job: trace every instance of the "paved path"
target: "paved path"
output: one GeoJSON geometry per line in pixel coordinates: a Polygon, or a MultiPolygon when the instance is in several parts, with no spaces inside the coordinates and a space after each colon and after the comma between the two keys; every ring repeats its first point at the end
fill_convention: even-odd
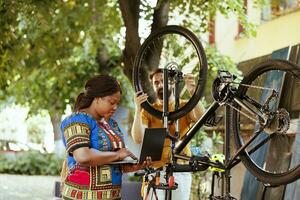
{"type": "Polygon", "coordinates": [[[55,181],[59,181],[61,179],[56,176],[38,176],[18,175],[0,174],[0,200],[54,200],[54,187],[55,181]]]}

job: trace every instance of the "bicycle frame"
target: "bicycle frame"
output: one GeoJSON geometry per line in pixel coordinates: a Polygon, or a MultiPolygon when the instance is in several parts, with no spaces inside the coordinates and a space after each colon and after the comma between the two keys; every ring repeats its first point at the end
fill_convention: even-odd
{"type": "MultiPolygon", "coordinates": [[[[196,160],[194,164],[202,165],[206,165],[209,167],[215,167],[224,170],[225,184],[225,199],[236,199],[230,195],[230,187],[231,169],[242,161],[238,157],[242,154],[245,149],[259,134],[262,130],[257,131],[253,137],[239,149],[235,153],[231,158],[230,147],[230,139],[231,135],[230,118],[232,100],[236,102],[241,106],[248,109],[249,113],[256,114],[261,120],[265,121],[260,115],[260,113],[256,113],[255,111],[250,109],[244,104],[239,99],[232,90],[228,89],[228,94],[220,101],[214,100],[214,101],[198,121],[194,125],[185,135],[180,144],[173,149],[173,158],[177,159],[178,158],[190,161],[191,157],[179,155],[180,152],[182,151],[195,135],[197,132],[207,121],[215,112],[219,107],[225,107],[225,143],[224,141],[225,149],[225,160],[224,164],[220,162],[215,162],[208,160],[196,160]]],[[[190,172],[194,170],[186,166],[174,164],[174,162],[167,167],[167,175],[166,179],[175,172],[190,172]]],[[[165,123],[165,120],[167,120],[168,110],[168,99],[166,95],[166,101],[164,97],[164,107],[163,114],[165,127],[167,127],[167,123],[165,123]]],[[[172,191],[165,189],[166,193],[165,200],[170,200],[172,191]]],[[[167,94],[168,82],[164,80],[164,94],[167,94]]],[[[164,79],[168,78],[168,70],[164,69],[164,79]]],[[[255,152],[256,149],[252,149],[251,153],[255,152]]],[[[226,84],[230,89],[229,83],[226,84]]],[[[170,137],[172,138],[174,143],[174,138],[170,137]]],[[[254,104],[256,102],[251,102],[254,104]]]]}
{"type": "MultiPolygon", "coordinates": [[[[230,194],[230,170],[241,161],[237,158],[245,147],[241,148],[231,159],[230,150],[230,137],[231,135],[229,122],[230,118],[230,106],[226,105],[225,108],[225,143],[224,141],[225,149],[225,162],[223,166],[223,163],[210,161],[199,161],[199,164],[207,165],[211,167],[214,167],[219,168],[225,170],[224,174],[225,176],[225,193],[226,197],[231,197],[230,194]]],[[[179,146],[175,147],[174,151],[175,151],[174,157],[180,158],[184,158],[178,154],[183,150],[183,149],[189,142],[197,132],[205,123],[210,116],[221,106],[218,102],[214,101],[212,104],[207,110],[204,114],[188,132],[187,131],[186,138],[185,136],[179,146]]]]}

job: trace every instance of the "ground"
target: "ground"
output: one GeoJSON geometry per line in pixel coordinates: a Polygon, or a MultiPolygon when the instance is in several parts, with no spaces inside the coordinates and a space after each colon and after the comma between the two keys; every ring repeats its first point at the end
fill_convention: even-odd
{"type": "Polygon", "coordinates": [[[12,200],[10,199],[17,200],[55,200],[54,193],[55,181],[59,181],[61,179],[57,176],[38,176],[18,175],[0,174],[0,200],[12,200]]]}

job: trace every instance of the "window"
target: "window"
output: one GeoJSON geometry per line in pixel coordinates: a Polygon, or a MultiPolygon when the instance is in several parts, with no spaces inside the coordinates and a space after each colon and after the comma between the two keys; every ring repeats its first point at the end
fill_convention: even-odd
{"type": "MultiPolygon", "coordinates": [[[[244,31],[244,28],[240,22],[238,24],[238,32],[236,36],[236,39],[239,38],[244,31]]],[[[248,11],[248,0],[244,0],[244,5],[245,13],[249,12],[248,11]]]]}
{"type": "Polygon", "coordinates": [[[215,20],[213,19],[209,21],[209,27],[208,25],[209,35],[209,44],[215,44],[215,20]]]}
{"type": "Polygon", "coordinates": [[[267,0],[265,5],[263,6],[262,13],[262,20],[270,20],[281,15],[289,12],[298,8],[299,8],[300,4],[300,1],[298,0],[267,0]]]}

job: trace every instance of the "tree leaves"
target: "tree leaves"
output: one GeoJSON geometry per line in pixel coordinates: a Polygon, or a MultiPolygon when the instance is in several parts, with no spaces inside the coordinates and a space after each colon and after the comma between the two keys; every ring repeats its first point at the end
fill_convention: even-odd
{"type": "MultiPolygon", "coordinates": [[[[51,112],[63,112],[67,104],[72,103],[83,87],[84,81],[95,74],[109,70],[115,75],[122,75],[119,79],[123,79],[124,75],[117,70],[127,70],[121,66],[117,69],[113,70],[109,67],[121,65],[121,51],[125,42],[120,32],[122,26],[121,15],[117,2],[112,0],[95,1],[73,0],[58,0],[50,1],[32,0],[22,1],[14,0],[6,1],[0,0],[0,74],[0,99],[13,95],[18,103],[29,105],[33,114],[45,108],[51,112]],[[98,61],[103,58],[104,64],[98,61]]],[[[255,26],[249,23],[245,12],[243,0],[201,0],[193,0],[187,1],[178,0],[170,2],[170,22],[185,26],[201,36],[208,31],[208,23],[218,12],[225,16],[234,13],[239,17],[240,21],[244,26],[247,34],[253,35],[255,26]]],[[[140,17],[149,22],[146,28],[150,28],[153,12],[163,1],[159,1],[156,5],[148,1],[142,0],[140,8],[140,17]]]]}
{"type": "Polygon", "coordinates": [[[255,36],[255,26],[249,22],[246,11],[244,5],[244,0],[204,0],[200,1],[198,0],[194,0],[186,1],[179,0],[175,1],[172,1],[170,6],[172,11],[170,15],[173,20],[179,22],[179,24],[189,28],[195,32],[201,34],[208,32],[208,25],[210,20],[213,20],[218,12],[223,16],[227,17],[231,14],[235,14],[244,27],[245,29],[245,34],[251,36],[255,36]],[[178,18],[184,19],[178,21],[178,18]]]}
{"type": "Polygon", "coordinates": [[[88,78],[97,73],[99,68],[96,63],[97,49],[108,46],[107,50],[110,55],[120,55],[120,50],[113,36],[117,34],[121,26],[121,22],[119,14],[114,4],[109,1],[54,1],[43,1],[33,0],[25,2],[13,0],[8,2],[1,1],[1,6],[0,10],[1,14],[0,23],[1,29],[0,48],[0,70],[1,74],[0,85],[3,92],[1,96],[2,99],[9,96],[14,96],[17,103],[28,105],[32,113],[35,113],[42,109],[46,109],[50,112],[63,112],[67,103],[72,103],[88,78]]]}

